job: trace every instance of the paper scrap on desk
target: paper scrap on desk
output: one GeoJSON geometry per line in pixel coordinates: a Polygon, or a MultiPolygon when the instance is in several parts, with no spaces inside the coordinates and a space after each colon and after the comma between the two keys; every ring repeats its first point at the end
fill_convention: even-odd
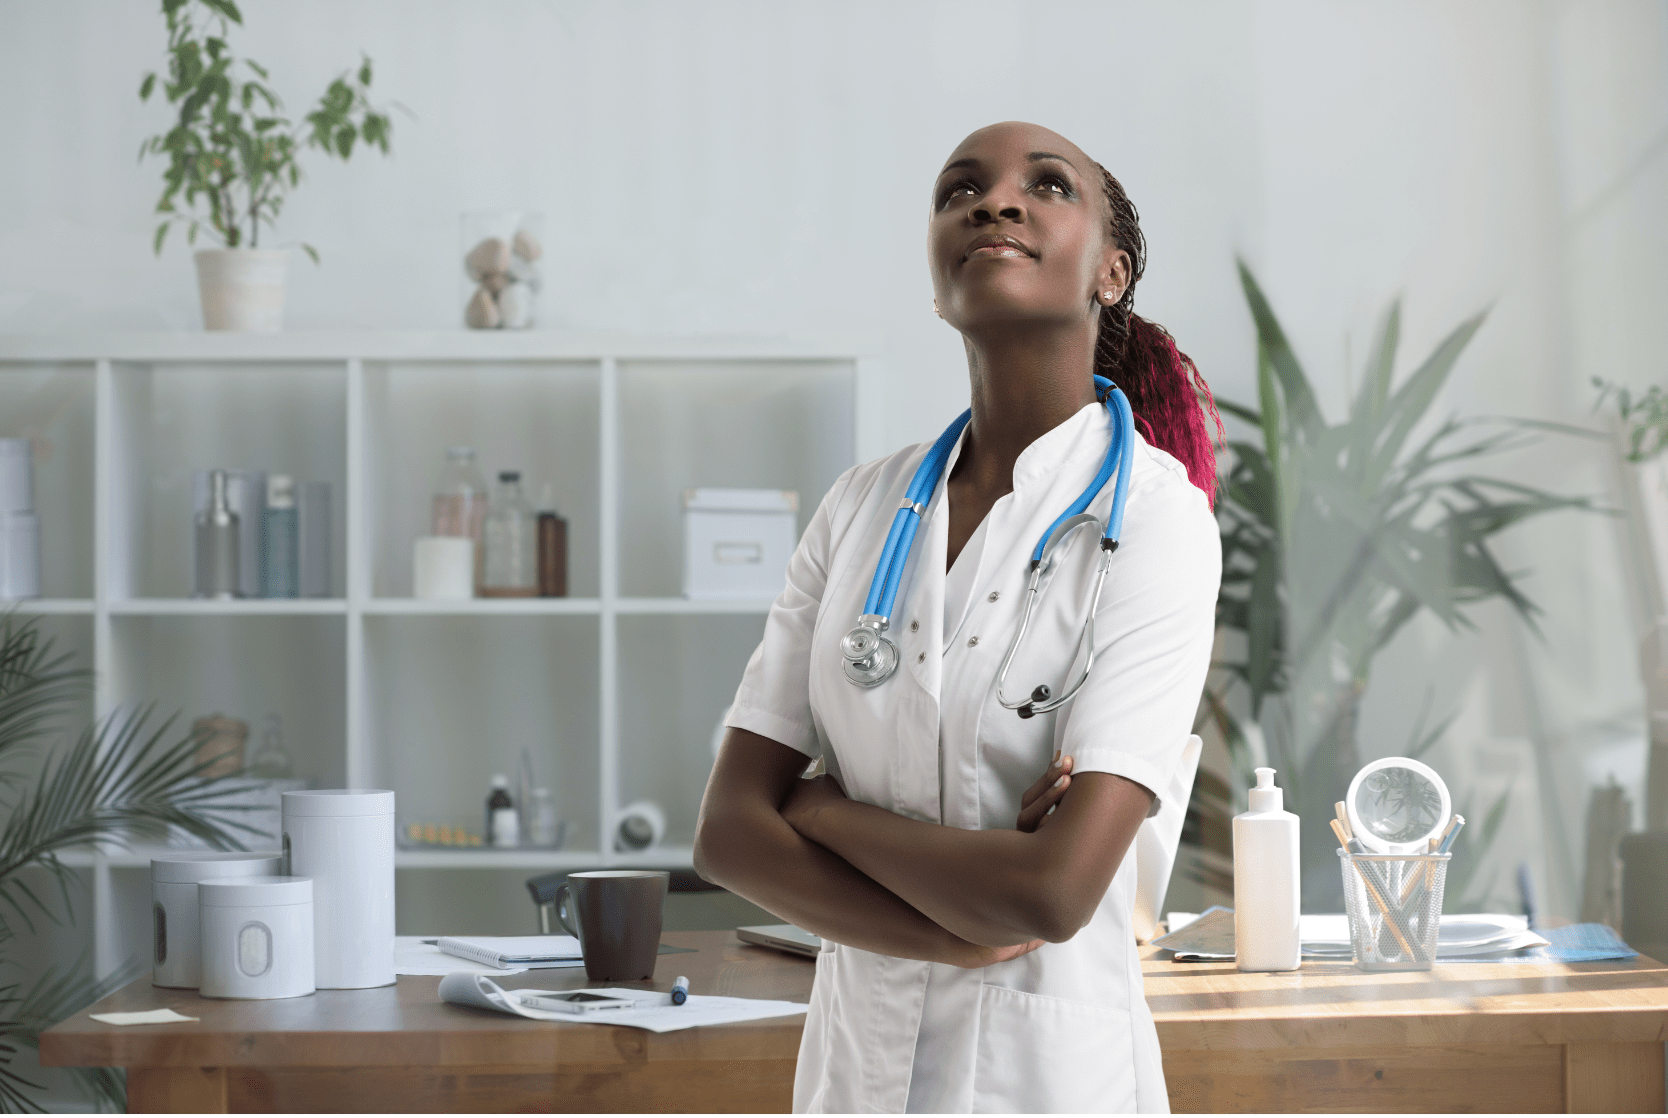
{"type": "Polygon", "coordinates": [[[396,974],[442,976],[456,972],[461,972],[498,976],[522,973],[526,968],[495,969],[443,952],[432,943],[425,943],[422,937],[408,936],[395,936],[394,952],[396,974]]]}
{"type": "Polygon", "coordinates": [[[659,996],[640,990],[609,988],[589,989],[588,993],[631,999],[654,999],[642,1008],[614,1010],[593,1014],[574,1014],[536,1009],[522,1004],[512,991],[508,991],[484,975],[460,972],[443,977],[438,990],[442,1000],[458,1005],[516,1015],[539,1021],[630,1026],[660,1033],[707,1025],[734,1023],[801,1014],[809,1008],[805,1003],[697,995],[691,994],[681,1007],[658,1003],[659,996]]]}
{"type": "Polygon", "coordinates": [[[121,1026],[181,1022],[195,1022],[200,1018],[184,1016],[169,1008],[160,1008],[151,1010],[90,1014],[91,1019],[113,1025],[121,1026]]]}

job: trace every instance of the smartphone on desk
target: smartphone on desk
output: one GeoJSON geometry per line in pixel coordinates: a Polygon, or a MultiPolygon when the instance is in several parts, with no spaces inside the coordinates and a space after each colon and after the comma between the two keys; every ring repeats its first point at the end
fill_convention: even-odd
{"type": "Polygon", "coordinates": [[[558,992],[530,991],[516,991],[521,1004],[536,1009],[577,1014],[584,1014],[598,1011],[634,1008],[637,1003],[633,1000],[579,991],[558,992]]]}

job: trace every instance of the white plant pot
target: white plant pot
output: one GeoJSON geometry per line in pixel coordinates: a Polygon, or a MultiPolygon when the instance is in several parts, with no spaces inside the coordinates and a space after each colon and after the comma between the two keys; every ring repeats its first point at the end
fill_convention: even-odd
{"type": "Polygon", "coordinates": [[[199,249],[195,254],[205,329],[212,331],[239,331],[276,332],[281,330],[289,253],[287,249],[199,249]]]}

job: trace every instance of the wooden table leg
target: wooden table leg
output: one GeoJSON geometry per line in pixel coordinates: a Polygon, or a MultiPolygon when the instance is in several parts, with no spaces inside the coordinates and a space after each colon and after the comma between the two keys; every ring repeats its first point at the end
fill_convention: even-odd
{"type": "Polygon", "coordinates": [[[1565,1104],[1568,1113],[1663,1113],[1665,1104],[1664,1045],[1659,1041],[1624,1043],[1570,1043],[1565,1046],[1565,1104]]]}
{"type": "Polygon", "coordinates": [[[127,1108],[129,1113],[227,1113],[227,1078],[224,1068],[160,1067],[135,1068],[127,1069],[127,1108]]]}

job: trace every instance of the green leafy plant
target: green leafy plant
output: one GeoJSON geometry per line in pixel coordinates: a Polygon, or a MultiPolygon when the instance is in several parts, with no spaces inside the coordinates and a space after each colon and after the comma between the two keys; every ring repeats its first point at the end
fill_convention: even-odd
{"type": "MultiPolygon", "coordinates": [[[[1533,630],[1537,609],[1488,548],[1492,536],[1529,519],[1559,510],[1592,508],[1585,498],[1560,496],[1508,480],[1463,472],[1477,459],[1521,448],[1534,440],[1525,421],[1445,419],[1416,440],[1431,406],[1484,317],[1480,313],[1457,326],[1399,386],[1392,383],[1400,328],[1399,302],[1388,308],[1356,395],[1340,423],[1328,422],[1286,335],[1251,272],[1241,263],[1240,278],[1257,330],[1258,408],[1218,399],[1221,409],[1253,426],[1255,438],[1229,442],[1232,463],[1217,505],[1224,559],[1217,623],[1242,637],[1243,653],[1219,663],[1229,681],[1207,696],[1207,704],[1241,766],[1249,768],[1247,730],[1233,715],[1232,692],[1263,730],[1269,762],[1280,770],[1289,808],[1303,817],[1304,905],[1311,912],[1339,903],[1341,887],[1328,820],[1360,763],[1356,743],[1358,711],[1375,655],[1416,615],[1427,610],[1453,630],[1472,628],[1466,611],[1485,601],[1504,599],[1533,630]]],[[[1440,727],[1409,745],[1411,753],[1427,749],[1442,732],[1440,727]]]]}
{"type": "MultiPolygon", "coordinates": [[[[72,921],[79,881],[61,856],[68,849],[98,842],[129,843],[135,828],[175,827],[219,849],[234,848],[243,836],[259,834],[250,825],[227,821],[226,813],[248,809],[224,801],[249,787],[234,776],[206,780],[204,770],[219,758],[198,762],[194,756],[201,737],[170,738],[171,719],[154,726],[150,707],[122,712],[85,729],[67,748],[49,751],[63,718],[86,697],[92,676],[40,634],[39,622],[0,615],[0,1107],[14,1111],[40,1111],[42,1086],[18,1072],[12,1063],[22,1047],[38,1049],[40,1031],[132,979],[140,969],[134,961],[103,979],[90,977],[86,962],[66,970],[51,968],[13,980],[23,966],[16,956],[20,930],[72,921]],[[44,896],[29,883],[41,870],[57,890],[44,896]]],[[[102,1108],[123,1110],[125,1084],[118,1070],[76,1069],[77,1077],[102,1108]]]]}
{"type": "Polygon", "coordinates": [[[1591,384],[1600,391],[1593,410],[1602,407],[1607,400],[1614,398],[1619,417],[1627,427],[1627,458],[1630,462],[1641,463],[1651,460],[1668,448],[1668,394],[1659,386],[1651,385],[1643,395],[1636,396],[1624,386],[1593,376],[1591,384]]]}
{"type": "MultiPolygon", "coordinates": [[[[160,82],[168,103],[177,107],[177,121],[168,132],[145,140],[139,154],[166,156],[165,187],[156,212],[166,215],[156,230],[153,247],[159,255],[168,231],[175,221],[187,222],[189,244],[205,229],[226,248],[257,247],[261,224],[274,225],[289,191],[298,186],[302,177],[296,155],[307,145],[346,162],[360,141],[388,153],[392,127],[389,117],[372,106],[368,99],[373,64],[364,56],[356,72],[346,72],[332,81],[302,127],[291,124],[263,66],[245,58],[240,68],[227,43],[230,24],[243,24],[233,0],[162,0],[169,34],[167,79],[160,82]]],[[[158,85],[158,73],[146,73],[138,95],[146,102],[158,85]]],[[[301,246],[316,263],[317,252],[305,243],[301,246]]]]}

